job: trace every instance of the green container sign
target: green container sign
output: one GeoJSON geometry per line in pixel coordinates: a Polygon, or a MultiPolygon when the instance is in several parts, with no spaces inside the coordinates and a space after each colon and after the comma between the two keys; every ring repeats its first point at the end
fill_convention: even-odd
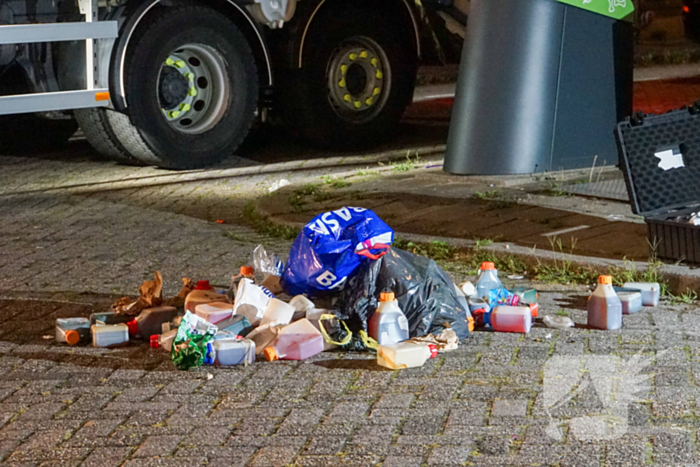
{"type": "Polygon", "coordinates": [[[580,8],[618,20],[622,20],[633,21],[634,4],[633,4],[632,0],[557,0],[558,2],[580,8]]]}

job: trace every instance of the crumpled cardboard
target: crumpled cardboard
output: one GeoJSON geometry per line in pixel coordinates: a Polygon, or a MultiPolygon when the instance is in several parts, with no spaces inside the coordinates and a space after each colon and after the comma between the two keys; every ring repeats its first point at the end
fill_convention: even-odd
{"type": "Polygon", "coordinates": [[[168,299],[164,301],[163,305],[170,306],[177,308],[184,307],[185,301],[188,294],[194,289],[195,285],[194,281],[188,278],[182,278],[183,286],[179,293],[175,296],[168,299]]]}
{"type": "Polygon", "coordinates": [[[136,316],[146,309],[156,307],[162,305],[162,291],[163,283],[161,274],[156,270],[154,281],[147,281],[143,282],[139,289],[139,298],[135,301],[131,298],[127,297],[123,297],[118,300],[111,306],[117,314],[124,314],[130,316],[136,316]]]}
{"type": "Polygon", "coordinates": [[[451,328],[444,329],[437,337],[433,334],[429,334],[425,336],[411,338],[409,341],[414,343],[431,344],[435,345],[439,353],[455,350],[458,348],[459,339],[456,333],[451,328]]]}

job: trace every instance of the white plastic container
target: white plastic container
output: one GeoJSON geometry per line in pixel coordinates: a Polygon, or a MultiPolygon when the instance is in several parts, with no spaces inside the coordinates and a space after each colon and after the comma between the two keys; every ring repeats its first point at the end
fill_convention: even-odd
{"type": "Polygon", "coordinates": [[[382,292],[380,295],[380,302],[378,307],[369,319],[368,326],[368,336],[375,340],[381,345],[389,345],[409,339],[409,325],[406,317],[401,310],[393,292],[382,292]]]}
{"type": "Polygon", "coordinates": [[[377,352],[377,363],[381,366],[395,370],[422,366],[428,360],[436,357],[438,353],[435,345],[409,342],[403,342],[389,345],[379,345],[377,352]]]}
{"type": "Polygon", "coordinates": [[[78,343],[90,341],[90,321],[86,318],[60,318],[56,320],[55,331],[55,340],[59,343],[66,343],[70,345],[77,345],[78,343]]]}
{"type": "Polygon", "coordinates": [[[291,321],[295,321],[302,318],[306,315],[307,311],[315,308],[315,304],[304,295],[297,295],[290,300],[289,303],[295,310],[294,315],[291,321]]]}
{"type": "Polygon", "coordinates": [[[486,312],[490,312],[490,306],[488,302],[482,298],[476,296],[468,297],[468,303],[470,311],[473,313],[478,310],[483,310],[486,312]]]}
{"type": "Polygon", "coordinates": [[[172,348],[172,345],[177,333],[177,329],[173,329],[165,333],[153,335],[150,338],[150,347],[156,349],[161,348],[168,352],[170,352],[172,348]]]}
{"type": "Polygon", "coordinates": [[[233,336],[220,339],[215,339],[212,344],[215,353],[214,362],[214,366],[228,366],[244,364],[246,365],[254,363],[256,354],[254,342],[248,339],[233,336]]]}
{"type": "Polygon", "coordinates": [[[587,308],[588,312],[588,316],[587,323],[590,328],[602,330],[614,330],[622,328],[622,305],[620,300],[613,289],[611,276],[600,276],[598,280],[598,286],[589,299],[587,308]]]}
{"type": "Polygon", "coordinates": [[[245,265],[240,267],[239,274],[232,276],[231,281],[231,285],[227,293],[227,297],[233,302],[235,298],[238,286],[238,285],[243,278],[253,281],[255,280],[254,269],[252,266],[245,265]]]}
{"type": "Polygon", "coordinates": [[[623,285],[624,289],[625,288],[637,289],[641,291],[642,299],[643,306],[657,306],[659,302],[660,298],[660,283],[629,282],[623,285]]]}
{"type": "Polygon", "coordinates": [[[226,303],[230,302],[229,298],[224,294],[220,294],[215,291],[213,287],[210,286],[209,281],[203,280],[205,281],[198,281],[194,289],[186,297],[184,306],[185,310],[195,314],[197,305],[216,302],[221,302],[226,303]]]}
{"type": "Polygon", "coordinates": [[[198,304],[195,309],[195,314],[206,320],[208,323],[216,324],[227,319],[232,317],[233,313],[233,306],[231,303],[221,302],[208,303],[198,304]]]}
{"type": "Polygon", "coordinates": [[[532,313],[529,307],[499,305],[490,312],[484,315],[484,324],[489,324],[494,331],[503,332],[528,333],[532,325],[532,313]]]}
{"type": "Polygon", "coordinates": [[[631,289],[627,290],[623,289],[621,290],[615,290],[616,293],[621,302],[622,308],[622,314],[625,315],[633,314],[641,310],[643,307],[642,295],[640,291],[634,291],[631,289]]]}
{"type": "Polygon", "coordinates": [[[271,298],[260,322],[259,326],[267,326],[286,325],[291,322],[295,311],[294,307],[276,298],[271,298]]]}
{"type": "Polygon", "coordinates": [[[263,352],[264,356],[268,361],[272,361],[280,359],[293,360],[304,360],[324,351],[324,339],[319,330],[314,327],[307,319],[302,319],[282,328],[272,345],[266,347],[263,352]]]}
{"type": "Polygon", "coordinates": [[[273,297],[270,291],[261,286],[254,284],[252,280],[243,278],[238,285],[234,306],[234,314],[245,316],[252,326],[258,326],[270,301],[273,297]]]}
{"type": "Polygon", "coordinates": [[[128,345],[129,341],[129,329],[127,325],[123,323],[112,325],[91,325],[92,339],[92,345],[95,347],[118,347],[128,345]]]}
{"type": "Polygon", "coordinates": [[[487,298],[489,293],[491,290],[503,288],[503,285],[498,277],[498,273],[493,262],[483,262],[480,267],[478,279],[476,285],[476,295],[480,298],[487,298]]]}

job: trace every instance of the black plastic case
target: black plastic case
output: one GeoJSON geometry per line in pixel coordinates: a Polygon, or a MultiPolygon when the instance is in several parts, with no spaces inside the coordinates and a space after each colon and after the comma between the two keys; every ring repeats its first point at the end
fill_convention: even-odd
{"type": "Polygon", "coordinates": [[[700,210],[700,101],[692,106],[660,115],[638,113],[618,125],[616,133],[621,166],[624,173],[633,211],[644,217],[647,224],[649,241],[654,247],[659,258],[670,260],[680,260],[691,263],[700,263],[700,226],[675,220],[700,210]]]}

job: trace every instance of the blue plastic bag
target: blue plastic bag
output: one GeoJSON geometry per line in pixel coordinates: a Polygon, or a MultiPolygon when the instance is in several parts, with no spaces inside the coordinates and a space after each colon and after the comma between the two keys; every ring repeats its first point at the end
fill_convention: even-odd
{"type": "Polygon", "coordinates": [[[375,260],[387,252],[394,239],[394,232],[373,211],[355,207],[343,207],[343,208],[317,216],[303,228],[291,248],[289,260],[285,266],[280,284],[289,295],[305,294],[312,297],[341,291],[348,279],[364,261],[375,260]]]}

